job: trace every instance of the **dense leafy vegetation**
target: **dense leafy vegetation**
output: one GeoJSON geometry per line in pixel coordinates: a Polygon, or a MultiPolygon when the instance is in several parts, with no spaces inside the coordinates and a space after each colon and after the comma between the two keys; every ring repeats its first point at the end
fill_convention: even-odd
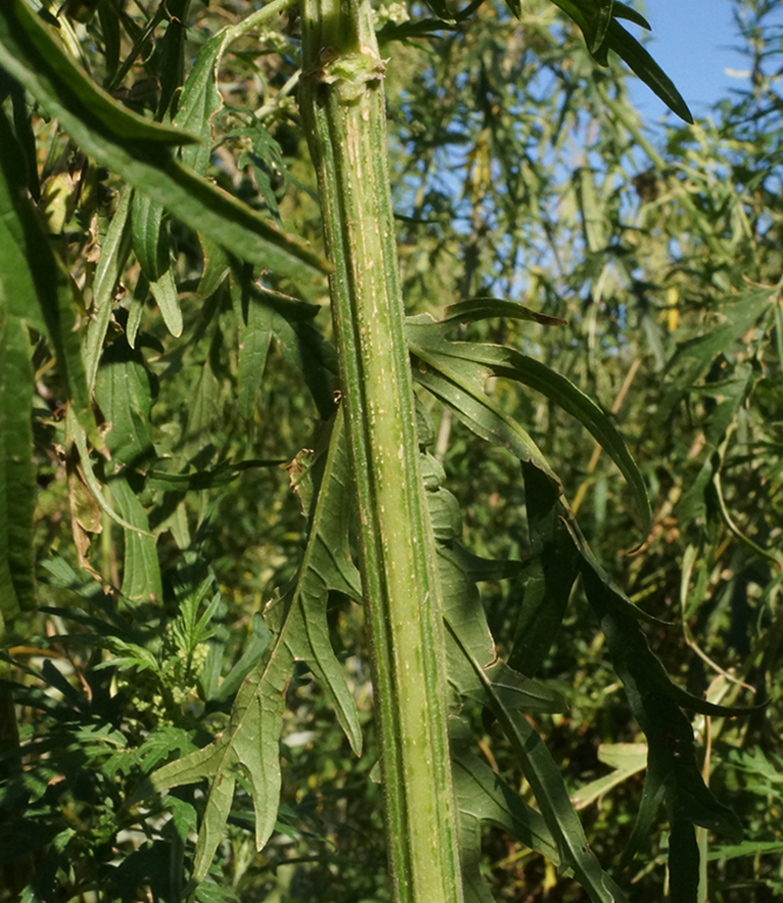
{"type": "MultiPolygon", "coordinates": [[[[368,592],[369,553],[357,507],[362,490],[344,335],[325,276],[337,266],[323,173],[329,155],[313,142],[329,104],[307,83],[333,60],[302,57],[301,34],[318,16],[291,3],[70,1],[42,9],[17,0],[0,7],[0,598],[4,627],[0,697],[0,900],[395,900],[400,839],[390,801],[386,727],[373,708],[385,667],[368,592]]],[[[628,100],[626,62],[680,117],[690,117],[682,97],[628,31],[645,21],[625,4],[584,0],[457,5],[380,3],[372,18],[385,68],[392,194],[406,323],[418,439],[406,450],[423,479],[430,561],[447,685],[410,686],[413,701],[439,693],[447,710],[465,900],[478,900],[773,900],[783,891],[781,661],[783,380],[780,34],[771,0],[735,0],[737,32],[747,51],[750,83],[697,123],[648,130],[628,100]]]]}

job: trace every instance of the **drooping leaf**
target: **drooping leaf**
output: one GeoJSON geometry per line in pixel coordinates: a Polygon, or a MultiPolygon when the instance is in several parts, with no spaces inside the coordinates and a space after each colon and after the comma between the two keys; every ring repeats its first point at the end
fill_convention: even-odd
{"type": "Polygon", "coordinates": [[[441,354],[434,366],[430,366],[422,351],[437,348],[446,341],[432,331],[435,325],[428,315],[410,318],[407,326],[411,351],[421,359],[421,363],[414,363],[413,372],[415,380],[443,402],[476,434],[487,440],[507,448],[519,458],[533,460],[555,480],[557,478],[541,452],[526,431],[512,418],[502,412],[484,392],[486,369],[471,361],[454,358],[450,360],[441,354]]]}
{"type": "Polygon", "coordinates": [[[499,659],[479,594],[474,582],[460,567],[448,544],[438,545],[438,561],[444,605],[444,618],[449,627],[447,653],[448,657],[447,679],[460,696],[483,702],[486,697],[485,685],[475,674],[475,662],[480,662],[484,673],[484,679],[492,683],[494,693],[510,709],[531,712],[564,712],[566,705],[562,695],[540,682],[526,677],[499,659]],[[470,657],[466,657],[465,649],[470,650],[470,657]]]}
{"type": "MultiPolygon", "coordinates": [[[[589,601],[599,619],[612,654],[615,667],[625,684],[624,675],[638,682],[642,696],[639,704],[643,707],[647,692],[656,704],[658,695],[669,700],[673,707],[692,710],[701,714],[722,717],[747,714],[753,708],[719,705],[689,693],[673,683],[662,664],[651,651],[639,623],[642,614],[619,590],[598,563],[582,537],[571,512],[563,504],[560,517],[567,527],[570,538],[581,558],[580,569],[589,601]]],[[[643,720],[639,720],[644,730],[643,720]]]]}
{"type": "MultiPolygon", "coordinates": [[[[471,696],[485,703],[503,728],[532,788],[546,825],[554,841],[559,859],[572,869],[594,903],[624,903],[625,897],[601,867],[588,845],[580,822],[570,801],[561,775],[548,750],[522,713],[526,711],[552,711],[564,705],[560,696],[539,682],[528,679],[499,660],[476,586],[450,551],[449,545],[457,537],[453,528],[438,544],[438,562],[448,639],[448,679],[460,696],[471,696]]],[[[462,838],[467,854],[468,887],[478,901],[486,899],[480,886],[469,880],[474,876],[475,836],[462,838]]],[[[436,479],[425,480],[430,508],[444,490],[436,479]]],[[[424,473],[436,473],[432,467],[424,473]]],[[[468,829],[476,832],[475,824],[468,829]]]]}
{"type": "Polygon", "coordinates": [[[274,310],[268,305],[263,303],[259,293],[244,273],[237,279],[235,273],[231,279],[232,302],[237,316],[239,335],[239,357],[238,376],[239,410],[241,416],[246,420],[252,420],[255,409],[258,390],[261,388],[266,361],[273,333],[272,328],[274,317],[274,310]]]}
{"type": "Polygon", "coordinates": [[[424,453],[422,464],[427,501],[436,541],[439,573],[445,620],[451,630],[447,635],[447,679],[459,697],[485,701],[484,686],[474,672],[474,661],[480,662],[496,693],[509,708],[527,711],[563,711],[566,703],[560,694],[514,670],[499,659],[475,580],[486,579],[490,564],[495,574],[505,576],[518,572],[519,562],[488,562],[470,555],[460,545],[462,526],[457,500],[442,484],[445,477],[442,468],[432,456],[424,453]],[[464,649],[470,650],[470,657],[465,656],[464,649]]]}
{"type": "Polygon", "coordinates": [[[590,53],[594,55],[598,53],[606,38],[608,29],[613,16],[613,0],[551,0],[559,7],[579,26],[583,33],[590,53]]]}
{"type": "Polygon", "coordinates": [[[149,530],[149,522],[146,511],[124,476],[119,476],[111,481],[111,491],[114,502],[123,520],[131,524],[131,529],[125,528],[124,537],[124,560],[121,592],[125,598],[136,604],[143,602],[161,602],[163,597],[162,581],[155,539],[149,530]]]}
{"type": "Polygon", "coordinates": [[[170,148],[199,140],[177,129],[152,123],[129,112],[87,79],[63,51],[42,22],[27,6],[24,0],[10,0],[0,8],[0,65],[28,89],[47,111],[58,118],[63,127],[84,151],[120,175],[138,190],[154,199],[192,228],[210,236],[244,259],[293,278],[301,277],[307,267],[324,270],[326,265],[304,245],[281,232],[246,206],[179,163],[170,148]]]}
{"type": "Polygon", "coordinates": [[[531,468],[526,472],[525,493],[531,549],[535,558],[527,568],[523,595],[518,612],[513,644],[508,660],[510,666],[528,676],[535,674],[547,655],[560,628],[578,572],[578,555],[564,536],[565,528],[560,520],[558,507],[559,495],[557,488],[542,471],[531,468]]]}
{"type": "MultiPolygon", "coordinates": [[[[627,898],[601,866],[588,844],[583,828],[570,800],[562,776],[547,747],[521,712],[508,706],[478,660],[473,657],[467,648],[463,646],[463,652],[472,663],[475,672],[485,687],[487,702],[504,732],[530,784],[545,822],[554,840],[561,862],[572,869],[575,877],[585,890],[593,903],[626,903],[627,898]]],[[[449,626],[452,636],[459,641],[449,626]]]]}
{"type": "MultiPolygon", "coordinates": [[[[142,529],[135,526],[118,514],[105,498],[102,486],[96,474],[90,455],[86,433],[73,414],[69,411],[66,416],[66,435],[70,446],[71,442],[78,453],[78,462],[83,480],[98,506],[117,524],[127,530],[132,530],[142,529]]],[[[77,501],[72,501],[72,510],[80,507],[77,501]]]]}
{"type": "Polygon", "coordinates": [[[426,317],[410,318],[408,325],[409,343],[412,351],[427,368],[414,373],[419,381],[444,400],[447,390],[453,400],[449,404],[461,418],[473,412],[471,429],[488,438],[487,429],[490,420],[497,426],[502,418],[516,437],[525,437],[523,444],[531,446],[522,454],[511,448],[522,459],[536,462],[539,467],[553,477],[551,470],[523,430],[510,419],[496,411],[488,417],[489,401],[482,403],[483,381],[489,375],[512,379],[539,391],[581,422],[612,458],[627,480],[633,492],[646,532],[651,522],[651,511],[644,480],[622,437],[602,409],[567,379],[538,361],[511,348],[495,345],[448,341],[443,334],[444,326],[427,321],[426,317]],[[483,416],[478,416],[481,408],[485,409],[483,416]],[[471,389],[469,393],[458,389],[471,389]]]}
{"type": "MultiPolygon", "coordinates": [[[[670,868],[677,873],[683,900],[693,901],[686,894],[698,874],[699,858],[692,827],[697,824],[736,838],[740,827],[732,811],[718,802],[703,781],[696,760],[692,727],[681,708],[687,708],[707,714],[726,716],[741,713],[741,709],[719,706],[693,696],[672,683],[660,662],[651,651],[639,624],[638,613],[613,585],[583,541],[571,514],[561,501],[558,505],[558,520],[566,529],[559,530],[555,540],[561,559],[576,555],[586,594],[607,640],[614,667],[626,690],[631,708],[648,740],[647,775],[637,823],[624,861],[632,856],[647,834],[661,801],[665,800],[672,826],[676,823],[679,843],[670,868]]],[[[523,476],[532,489],[545,485],[546,477],[527,462],[522,463],[523,476]]]]}
{"type": "Polygon", "coordinates": [[[532,321],[545,326],[560,326],[568,324],[566,320],[540,313],[531,309],[520,303],[498,298],[481,296],[459,302],[446,308],[440,323],[463,322],[471,322],[496,317],[506,317],[515,319],[532,321]]]}
{"type": "MultiPolygon", "coordinates": [[[[53,253],[41,221],[28,200],[23,156],[4,112],[0,108],[0,294],[8,314],[28,323],[49,337],[70,394],[75,414],[97,447],[101,444],[91,407],[81,354],[80,342],[75,330],[72,289],[68,275],[53,253]]],[[[5,14],[0,10],[0,23],[5,14]]]]}
{"type": "MultiPolygon", "coordinates": [[[[638,77],[677,115],[687,123],[693,124],[693,117],[684,99],[674,84],[643,46],[620,25],[615,19],[610,22],[605,44],[610,49],[617,53],[638,77]]],[[[596,57],[600,58],[600,49],[596,57]]]]}
{"type": "Polygon", "coordinates": [[[627,5],[611,0],[551,0],[577,24],[582,31],[589,51],[598,63],[604,66],[608,65],[607,54],[610,49],[616,52],[639,78],[674,112],[689,124],[693,122],[692,115],[678,90],[642,45],[621,26],[616,19],[623,18],[649,29],[647,21],[627,5]]]}
{"type": "Polygon", "coordinates": [[[696,760],[692,727],[680,707],[687,707],[703,713],[724,716],[743,712],[734,708],[718,706],[692,696],[671,683],[662,666],[650,649],[629,603],[618,596],[595,569],[585,562],[582,571],[587,597],[600,622],[611,654],[614,667],[623,682],[632,709],[648,740],[649,749],[647,781],[663,781],[666,788],[666,800],[671,812],[710,829],[724,832],[731,840],[741,834],[741,827],[732,811],[718,802],[703,782],[696,760]]]}
{"type": "Polygon", "coordinates": [[[207,779],[211,788],[199,834],[191,879],[195,884],[205,877],[215,851],[222,838],[240,769],[250,783],[255,811],[256,846],[260,851],[275,827],[280,791],[280,769],[278,748],[285,689],[292,675],[295,661],[303,661],[319,681],[354,749],[360,752],[362,739],[356,706],[330,642],[326,614],[327,596],[332,589],[359,598],[358,574],[351,560],[347,529],[351,515],[351,498],[342,417],[339,411],[330,438],[311,521],[309,539],[302,564],[290,587],[267,607],[266,620],[274,635],[255,669],[242,681],[227,728],[208,746],[155,772],[135,797],[207,779]]]}
{"type": "Polygon", "coordinates": [[[481,840],[482,825],[491,824],[501,828],[515,840],[544,855],[555,864],[559,862],[557,850],[542,816],[523,801],[492,769],[471,753],[464,751],[452,755],[453,775],[460,820],[461,865],[466,899],[489,903],[493,900],[480,869],[482,857],[481,840]]]}
{"type": "Polygon", "coordinates": [[[152,428],[150,416],[156,390],[152,375],[146,367],[140,349],[131,349],[124,338],[119,338],[106,348],[101,358],[101,364],[95,384],[95,396],[109,427],[106,433],[105,440],[112,457],[113,465],[126,464],[134,468],[141,468],[154,460],[155,454],[152,442],[152,428]]]}

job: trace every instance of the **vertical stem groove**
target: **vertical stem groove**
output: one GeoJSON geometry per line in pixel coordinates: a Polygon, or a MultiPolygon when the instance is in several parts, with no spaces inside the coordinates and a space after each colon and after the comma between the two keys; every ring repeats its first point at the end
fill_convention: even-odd
{"type": "Polygon", "coordinates": [[[357,493],[362,583],[373,642],[374,690],[380,738],[390,869],[396,902],[449,903],[462,900],[456,820],[446,724],[445,642],[433,536],[420,473],[414,402],[399,282],[395,232],[388,177],[383,80],[384,65],[378,54],[369,3],[362,0],[303,0],[302,22],[304,57],[300,102],[318,178],[327,253],[334,267],[330,288],[348,436],[357,493]]]}

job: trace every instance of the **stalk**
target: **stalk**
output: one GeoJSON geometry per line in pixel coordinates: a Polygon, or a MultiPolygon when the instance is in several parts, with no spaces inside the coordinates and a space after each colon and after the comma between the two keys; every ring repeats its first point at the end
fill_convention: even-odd
{"type": "Polygon", "coordinates": [[[420,472],[413,391],[404,323],[388,172],[383,83],[384,64],[379,55],[369,3],[364,0],[303,0],[302,27],[304,61],[300,85],[300,103],[317,172],[327,254],[334,268],[330,281],[331,305],[340,364],[342,396],[358,506],[360,565],[366,612],[371,627],[376,718],[379,728],[389,862],[394,898],[399,903],[449,903],[462,900],[456,817],[446,723],[445,641],[433,536],[420,472]]]}

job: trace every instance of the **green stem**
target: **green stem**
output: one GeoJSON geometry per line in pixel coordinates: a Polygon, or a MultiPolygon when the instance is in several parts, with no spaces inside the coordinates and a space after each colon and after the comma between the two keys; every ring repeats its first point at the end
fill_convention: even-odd
{"type": "Polygon", "coordinates": [[[312,156],[317,170],[327,252],[334,269],[330,282],[333,318],[341,368],[342,397],[357,494],[362,585],[372,637],[376,713],[379,726],[390,867],[395,900],[422,903],[451,903],[462,900],[455,808],[447,737],[444,632],[433,536],[421,480],[412,383],[404,323],[388,172],[383,85],[384,65],[379,56],[369,3],[364,0],[303,0],[302,27],[304,57],[300,101],[312,156]]]}

